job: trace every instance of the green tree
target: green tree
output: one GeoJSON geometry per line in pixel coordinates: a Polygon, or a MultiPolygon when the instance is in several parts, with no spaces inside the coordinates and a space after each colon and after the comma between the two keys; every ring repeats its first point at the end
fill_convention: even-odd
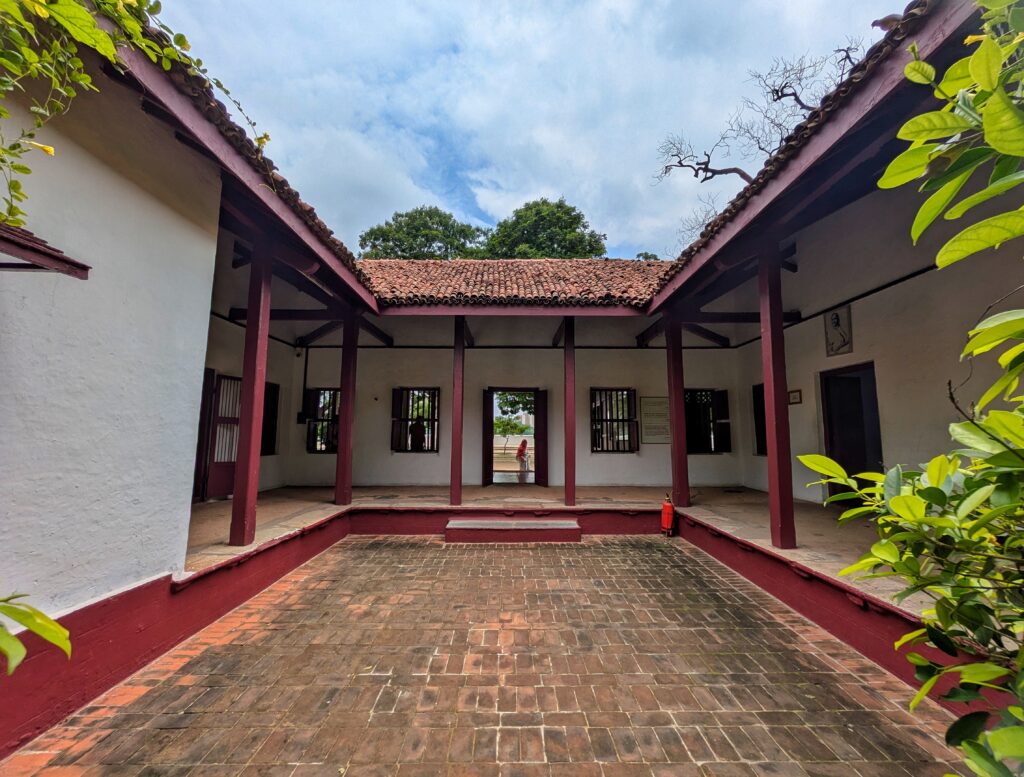
{"type": "Polygon", "coordinates": [[[514,435],[522,435],[530,431],[531,428],[514,416],[500,415],[494,418],[493,429],[495,435],[504,437],[504,448],[507,449],[509,438],[514,435]]]}
{"type": "Polygon", "coordinates": [[[359,238],[359,245],[363,252],[363,258],[450,259],[471,255],[486,235],[486,230],[457,220],[452,214],[434,206],[422,206],[406,212],[396,212],[390,219],[363,232],[359,238]]]}
{"type": "MultiPolygon", "coordinates": [[[[950,399],[963,420],[950,425],[950,436],[959,447],[914,468],[895,467],[884,473],[847,473],[838,463],[817,454],[799,457],[808,468],[824,476],[818,483],[840,485],[847,489],[828,501],[853,500],[839,522],[868,519],[876,525],[879,539],[863,557],[843,572],[901,579],[905,586],[898,599],[920,592],[933,599],[934,607],[923,615],[924,627],[905,636],[895,646],[929,645],[931,656],[915,651],[905,653],[921,686],[910,708],[940,687],[945,700],[974,703],[974,709],[958,718],[947,730],[946,742],[961,749],[971,771],[984,777],[1011,777],[1024,774],[1024,397],[1018,391],[1024,368],[1024,310],[1011,310],[984,317],[969,333],[961,358],[996,358],[1002,375],[967,409],[951,388],[950,399]]],[[[1024,56],[1024,1],[981,0],[983,29],[966,40],[975,50],[949,66],[940,79],[934,66],[920,59],[915,45],[905,69],[907,80],[930,88],[940,107],[910,118],[896,134],[911,145],[890,163],[877,185],[884,189],[911,184],[927,195],[909,230],[914,243],[936,219],[969,222],[939,249],[935,262],[941,268],[1024,235],[1024,210],[1020,209],[1024,151],[1024,56]],[[981,218],[975,207],[988,201],[986,210],[1006,199],[1003,211],[981,218]],[[972,177],[980,179],[963,197],[957,198],[972,177]]],[[[1007,289],[1017,286],[1017,279],[1006,278],[1007,289]]]]}
{"type": "Polygon", "coordinates": [[[647,251],[641,251],[636,254],[636,259],[641,260],[655,261],[659,261],[660,257],[655,253],[647,251]]]}
{"type": "Polygon", "coordinates": [[[603,256],[606,250],[604,242],[606,236],[591,229],[583,213],[562,198],[554,202],[543,198],[527,203],[515,210],[511,216],[500,221],[488,237],[482,254],[490,258],[587,258],[603,256]]]}

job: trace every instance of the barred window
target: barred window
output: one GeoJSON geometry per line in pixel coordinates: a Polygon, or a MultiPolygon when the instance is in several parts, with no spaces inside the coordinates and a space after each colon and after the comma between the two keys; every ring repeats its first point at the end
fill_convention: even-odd
{"type": "Polygon", "coordinates": [[[314,388],[306,390],[303,412],[307,426],[306,447],[307,453],[337,453],[338,441],[338,419],[341,397],[340,389],[332,388],[314,388]]]}
{"type": "Polygon", "coordinates": [[[591,440],[591,451],[602,453],[633,453],[639,449],[636,390],[629,388],[590,388],[591,440]]]}
{"type": "Polygon", "coordinates": [[[685,389],[684,394],[687,450],[687,454],[716,454],[731,452],[731,435],[728,404],[728,394],[727,390],[709,389],[685,389]]]}
{"type": "Polygon", "coordinates": [[[423,452],[434,453],[438,452],[439,424],[439,387],[417,388],[400,387],[392,389],[391,450],[395,452],[423,452]]]}

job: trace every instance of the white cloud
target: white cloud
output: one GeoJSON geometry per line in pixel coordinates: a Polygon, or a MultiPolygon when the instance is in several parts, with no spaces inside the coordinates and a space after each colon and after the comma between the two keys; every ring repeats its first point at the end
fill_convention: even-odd
{"type": "MultiPolygon", "coordinates": [[[[873,40],[869,21],[894,9],[882,0],[840,4],[817,0],[738,0],[726,7],[714,0],[603,0],[599,2],[373,3],[287,4],[234,0],[178,0],[167,4],[166,20],[189,36],[193,46],[273,138],[269,152],[287,176],[353,250],[360,232],[397,211],[429,202],[479,221],[495,221],[529,198],[563,196],[583,209],[595,229],[608,233],[609,250],[630,256],[642,249],[668,254],[675,248],[677,223],[694,205],[700,188],[694,179],[679,175],[653,186],[658,144],[665,134],[682,130],[699,144],[713,139],[748,86],[747,70],[765,65],[772,56],[829,51],[851,34],[873,40]]],[[[731,194],[737,184],[728,180],[716,186],[731,194]]]]}

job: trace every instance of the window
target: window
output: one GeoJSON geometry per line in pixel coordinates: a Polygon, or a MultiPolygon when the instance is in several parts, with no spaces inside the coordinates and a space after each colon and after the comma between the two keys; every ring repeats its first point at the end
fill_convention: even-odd
{"type": "Polygon", "coordinates": [[[755,455],[767,456],[766,420],[765,409],[764,383],[754,385],[752,389],[753,403],[753,412],[755,439],[755,455]]]}
{"type": "Polygon", "coordinates": [[[279,403],[279,384],[266,382],[265,389],[264,405],[260,456],[266,456],[277,455],[277,438],[279,403]]]}
{"type": "Polygon", "coordinates": [[[687,447],[688,454],[716,454],[731,452],[731,434],[728,405],[728,394],[727,390],[707,389],[685,389],[684,395],[687,447]]]}
{"type": "Polygon", "coordinates": [[[591,388],[590,394],[591,416],[591,451],[602,453],[632,453],[638,451],[639,445],[636,393],[635,389],[623,389],[591,388]]]}
{"type": "Polygon", "coordinates": [[[340,406],[340,389],[330,388],[306,389],[303,412],[307,426],[306,449],[308,453],[336,453],[338,442],[338,418],[340,406]]]}
{"type": "Polygon", "coordinates": [[[395,452],[410,452],[414,453],[427,452],[434,453],[438,452],[439,388],[393,388],[392,395],[391,449],[395,452]]]}

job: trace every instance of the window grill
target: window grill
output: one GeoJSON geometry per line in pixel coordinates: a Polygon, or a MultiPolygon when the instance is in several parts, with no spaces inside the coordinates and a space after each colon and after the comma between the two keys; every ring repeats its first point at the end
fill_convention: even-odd
{"type": "Polygon", "coordinates": [[[439,449],[439,387],[423,388],[399,387],[392,390],[391,450],[395,452],[436,453],[439,449]]]}
{"type": "Polygon", "coordinates": [[[591,419],[591,451],[598,453],[633,453],[639,449],[636,390],[629,388],[591,388],[590,393],[591,419]]]}
{"type": "Polygon", "coordinates": [[[340,389],[332,388],[307,389],[304,413],[307,420],[307,431],[306,448],[308,453],[337,453],[338,441],[338,420],[341,397],[340,389]]]}

